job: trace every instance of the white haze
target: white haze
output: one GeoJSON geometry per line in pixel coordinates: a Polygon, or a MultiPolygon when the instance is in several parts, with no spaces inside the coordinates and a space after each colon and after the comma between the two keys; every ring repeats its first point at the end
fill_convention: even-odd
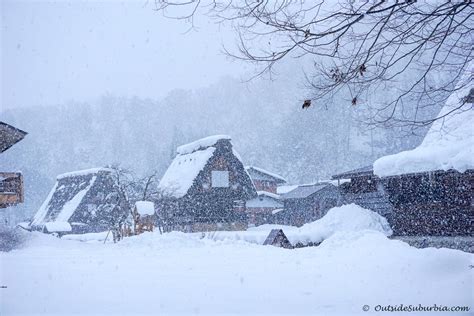
{"type": "Polygon", "coordinates": [[[217,25],[203,18],[196,21],[196,29],[188,32],[190,26],[180,21],[166,19],[153,10],[153,1],[7,1],[1,1],[1,100],[0,109],[42,105],[59,104],[73,100],[93,100],[105,93],[128,96],[135,96],[156,98],[165,96],[170,90],[177,88],[193,89],[207,86],[227,74],[240,75],[245,68],[242,64],[233,62],[221,52],[223,42],[232,43],[231,30],[221,25],[217,25]]]}
{"type": "MultiPolygon", "coordinates": [[[[425,130],[419,130],[417,135],[408,135],[401,129],[370,129],[359,120],[368,112],[363,106],[351,107],[348,95],[333,100],[315,100],[309,110],[301,110],[302,101],[311,92],[304,89],[303,69],[311,69],[311,59],[288,59],[276,69],[278,74],[272,82],[262,77],[244,84],[240,78],[250,75],[242,64],[230,63],[219,52],[222,37],[233,35],[227,31],[218,32],[214,26],[184,35],[179,33],[187,28],[183,24],[169,21],[135,3],[113,5],[93,2],[81,2],[76,13],[65,3],[22,2],[13,4],[9,2],[2,7],[3,25],[16,26],[15,30],[2,28],[2,108],[0,119],[29,132],[25,139],[0,156],[0,169],[24,171],[26,191],[26,203],[5,209],[10,224],[27,219],[35,213],[54,183],[57,174],[87,168],[118,164],[142,175],[156,171],[160,177],[170,163],[178,145],[212,134],[228,134],[232,136],[234,145],[246,164],[253,164],[283,175],[292,183],[303,183],[326,179],[338,172],[371,164],[377,157],[415,147],[421,140],[425,130]],[[36,43],[46,51],[30,52],[32,43],[36,43]],[[30,19],[37,30],[25,26],[30,19]],[[49,34],[50,38],[38,38],[38,33],[49,34]],[[59,15],[56,10],[70,12],[67,16],[59,15]],[[172,29],[161,30],[160,25],[166,25],[172,29]]],[[[396,93],[395,89],[384,90],[383,97],[396,93]]],[[[431,116],[439,110],[434,108],[424,115],[431,116]]]]}

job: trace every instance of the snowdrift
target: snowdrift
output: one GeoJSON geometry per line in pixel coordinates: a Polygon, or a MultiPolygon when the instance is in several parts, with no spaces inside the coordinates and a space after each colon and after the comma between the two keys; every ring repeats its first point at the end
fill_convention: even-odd
{"type": "Polygon", "coordinates": [[[319,243],[336,233],[353,232],[368,230],[377,231],[388,237],[393,233],[390,226],[385,218],[377,213],[355,204],[349,204],[330,209],[326,215],[319,220],[303,225],[297,232],[291,231],[288,237],[293,244],[299,242],[305,244],[310,242],[319,243]]]}
{"type": "Polygon", "coordinates": [[[314,243],[320,243],[327,238],[337,232],[351,232],[367,230],[377,231],[386,236],[390,236],[392,231],[386,219],[380,215],[355,204],[350,204],[330,209],[324,217],[311,223],[306,224],[299,228],[298,227],[282,225],[264,225],[248,229],[247,231],[235,231],[233,232],[223,231],[203,233],[196,233],[195,236],[200,236],[214,240],[239,240],[259,244],[263,243],[271,230],[280,227],[293,245],[299,243],[303,244],[314,243]]]}

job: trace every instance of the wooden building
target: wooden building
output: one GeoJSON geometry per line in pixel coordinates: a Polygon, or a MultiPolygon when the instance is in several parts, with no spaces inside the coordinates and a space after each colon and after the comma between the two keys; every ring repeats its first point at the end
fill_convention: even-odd
{"type": "Polygon", "coordinates": [[[390,202],[389,197],[380,178],[374,175],[372,166],[368,166],[334,175],[331,179],[337,180],[343,204],[347,204],[354,203],[370,210],[374,211],[383,216],[386,216],[392,213],[393,207],[390,202]]]}
{"type": "Polygon", "coordinates": [[[374,211],[387,218],[390,224],[395,236],[474,236],[474,169],[469,169],[464,172],[453,170],[439,170],[386,176],[381,178],[375,175],[370,166],[332,176],[339,181],[350,178],[350,181],[339,185],[343,203],[354,203],[374,211]]]}
{"type": "Polygon", "coordinates": [[[459,82],[438,115],[441,119],[434,121],[421,143],[413,149],[382,157],[374,162],[374,173],[379,176],[394,208],[394,212],[388,219],[396,236],[430,236],[432,240],[451,239],[456,244],[455,237],[469,237],[472,245],[474,233],[474,104],[472,75],[474,71],[474,62],[470,62],[467,67],[459,82]]]}
{"type": "Polygon", "coordinates": [[[440,170],[389,176],[382,178],[385,187],[395,211],[388,219],[396,236],[467,236],[474,237],[474,169],[470,169],[463,172],[452,170],[440,170]]]}
{"type": "Polygon", "coordinates": [[[254,184],[257,191],[264,191],[272,193],[277,194],[277,187],[288,182],[284,178],[279,175],[257,167],[253,166],[246,166],[246,170],[249,174],[254,184]]]}
{"type": "Polygon", "coordinates": [[[189,232],[219,230],[241,230],[247,228],[247,217],[245,211],[245,202],[257,196],[256,190],[238,155],[232,147],[231,138],[225,135],[216,135],[201,139],[189,144],[178,147],[176,156],[160,181],[159,188],[163,195],[158,204],[158,216],[165,230],[180,230],[189,232]]]}
{"type": "MultiPolygon", "coordinates": [[[[5,208],[20,203],[24,202],[24,186],[23,177],[20,172],[9,172],[4,170],[0,170],[0,208],[5,208]]],[[[0,122],[0,153],[4,152],[12,146],[23,139],[28,134],[21,130],[3,122],[0,122]]]]}
{"type": "Polygon", "coordinates": [[[24,202],[24,186],[22,173],[18,172],[0,172],[0,208],[3,208],[24,202]]]}
{"type": "Polygon", "coordinates": [[[246,202],[246,211],[248,218],[249,225],[257,226],[272,222],[273,215],[276,210],[280,210],[284,207],[282,199],[280,195],[273,193],[265,191],[257,191],[258,196],[246,202]]]}
{"type": "Polygon", "coordinates": [[[31,230],[36,230],[48,233],[58,233],[59,235],[84,233],[101,232],[117,227],[120,222],[124,221],[129,212],[129,208],[125,201],[115,189],[115,180],[112,174],[113,170],[105,168],[94,168],[96,169],[83,170],[59,175],[55,185],[29,225],[31,230]]]}
{"type": "Polygon", "coordinates": [[[337,187],[329,183],[317,183],[313,184],[301,185],[287,193],[282,195],[284,206],[284,210],[274,214],[274,218],[273,221],[278,224],[297,226],[301,226],[306,223],[314,221],[324,216],[330,208],[340,205],[341,197],[337,187]]]}
{"type": "Polygon", "coordinates": [[[283,202],[280,195],[277,192],[277,187],[286,183],[287,181],[279,175],[257,167],[247,165],[246,170],[250,176],[257,191],[258,196],[246,202],[246,210],[249,221],[249,225],[256,226],[272,222],[272,216],[274,211],[283,208],[283,202]]]}

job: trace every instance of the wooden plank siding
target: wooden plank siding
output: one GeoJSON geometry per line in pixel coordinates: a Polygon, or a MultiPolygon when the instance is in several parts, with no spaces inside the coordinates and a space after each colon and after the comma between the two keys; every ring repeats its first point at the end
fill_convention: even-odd
{"type": "Polygon", "coordinates": [[[24,186],[23,177],[21,173],[17,172],[0,172],[0,208],[4,208],[13,205],[24,202],[24,186]]]}

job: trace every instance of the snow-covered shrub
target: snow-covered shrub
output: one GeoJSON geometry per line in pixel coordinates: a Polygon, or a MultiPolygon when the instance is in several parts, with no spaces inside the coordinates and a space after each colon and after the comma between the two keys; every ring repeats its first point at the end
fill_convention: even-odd
{"type": "Polygon", "coordinates": [[[25,240],[25,238],[20,230],[21,229],[2,226],[0,226],[0,251],[7,252],[21,247],[25,240]]]}
{"type": "Polygon", "coordinates": [[[318,220],[304,225],[296,232],[291,232],[288,237],[292,243],[301,243],[306,244],[310,242],[315,243],[319,243],[337,232],[353,232],[367,230],[377,231],[389,237],[392,233],[389,223],[385,218],[377,213],[355,204],[349,204],[330,209],[325,216],[318,220]]]}

